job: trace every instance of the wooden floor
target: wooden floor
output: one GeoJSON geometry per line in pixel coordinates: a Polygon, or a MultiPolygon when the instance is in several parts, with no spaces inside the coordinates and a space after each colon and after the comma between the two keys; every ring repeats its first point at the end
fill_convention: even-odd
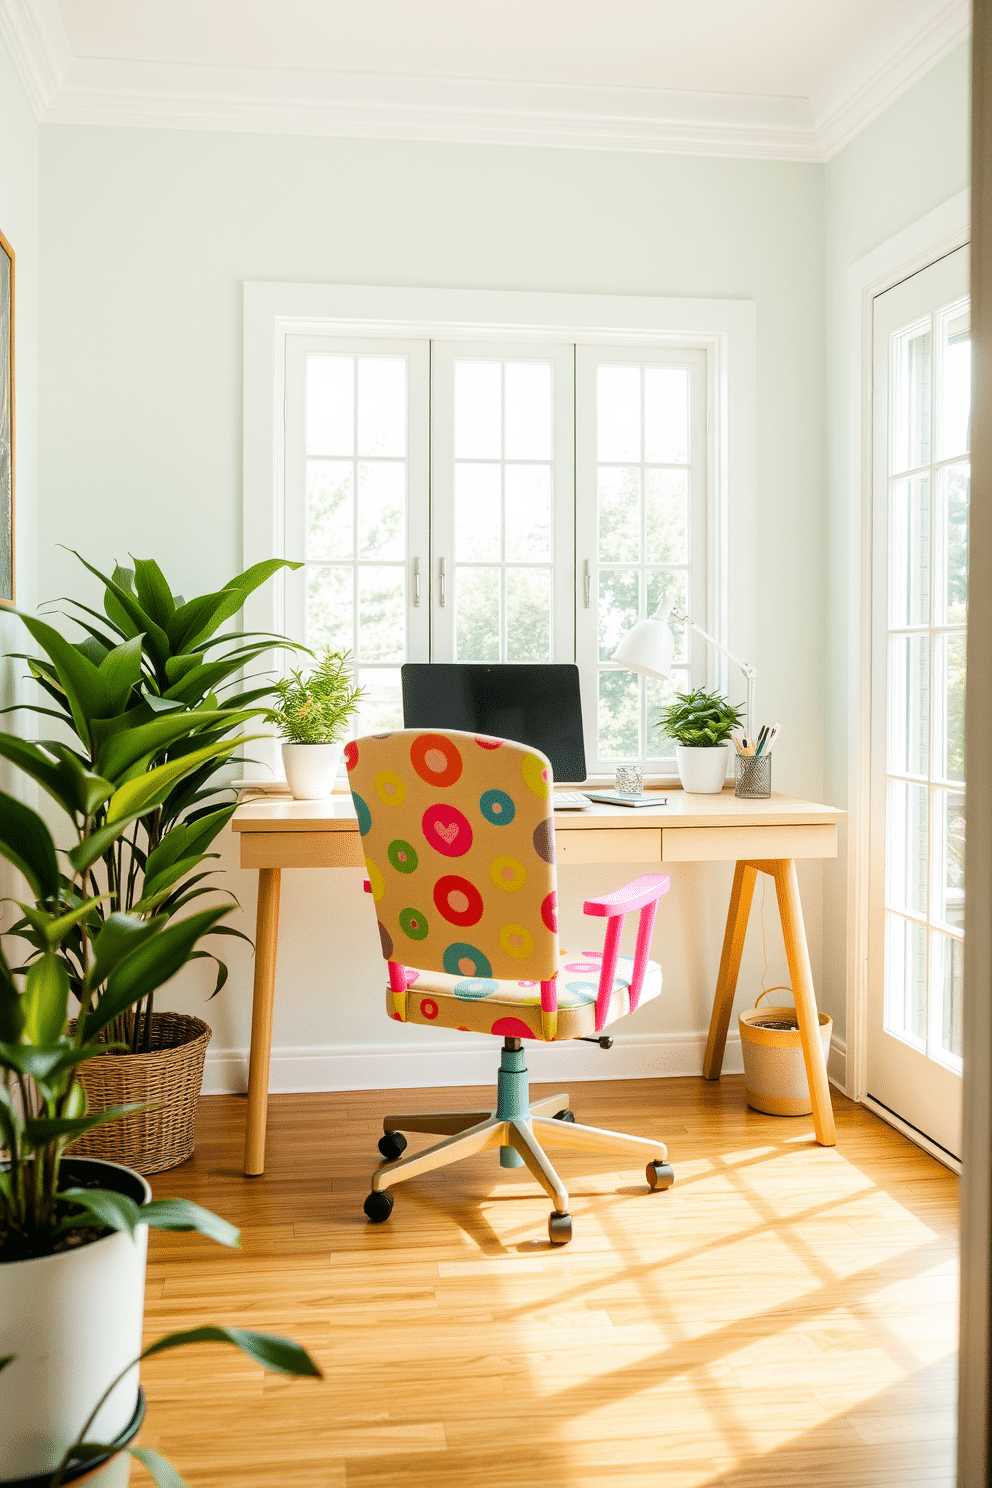
{"type": "Polygon", "coordinates": [[[271,1099],[267,1174],[247,1181],[240,1173],[245,1101],[229,1096],[202,1100],[195,1158],[153,1182],[156,1195],[183,1195],[208,1204],[243,1228],[243,1252],[228,1252],[189,1236],[151,1236],[146,1337],[212,1320],[290,1334],[308,1346],[326,1373],[323,1383],[267,1377],[229,1348],[202,1346],[149,1360],[142,1373],[150,1407],[140,1441],[167,1453],[194,1488],[382,1488],[594,1488],[623,1481],[625,1488],[764,1488],[947,1485],[953,1484],[958,1180],[876,1118],[835,1094],[837,1149],[816,1148],[809,1119],[766,1118],[745,1109],[741,1079],[725,1078],[719,1086],[694,1079],[586,1084],[570,1092],[578,1119],[664,1139],[677,1176],[669,1192],[648,1193],[641,1170],[606,1160],[562,1156],[558,1166],[572,1194],[575,1239],[560,1251],[546,1244],[547,1199],[528,1176],[500,1170],[492,1153],[399,1187],[391,1221],[372,1228],[361,1212],[385,1110],[488,1105],[480,1090],[284,1096],[271,1099]]]}

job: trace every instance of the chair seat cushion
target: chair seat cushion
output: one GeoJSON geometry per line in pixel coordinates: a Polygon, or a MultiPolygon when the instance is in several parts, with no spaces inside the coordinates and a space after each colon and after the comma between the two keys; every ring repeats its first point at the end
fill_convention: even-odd
{"type": "MultiPolygon", "coordinates": [[[[541,984],[472,977],[457,977],[442,973],[409,969],[413,979],[405,995],[406,1021],[429,1026],[445,1026],[465,1031],[557,1042],[596,1034],[596,1007],[602,952],[560,953],[557,983],[558,1018],[542,1020],[541,984]]],[[[633,971],[633,958],[619,957],[606,1024],[612,1023],[629,1012],[629,986],[633,971]]],[[[659,995],[663,981],[659,964],[649,961],[641,991],[640,1005],[659,995]]],[[[387,1011],[402,1022],[393,993],[387,989],[387,1011]]]]}

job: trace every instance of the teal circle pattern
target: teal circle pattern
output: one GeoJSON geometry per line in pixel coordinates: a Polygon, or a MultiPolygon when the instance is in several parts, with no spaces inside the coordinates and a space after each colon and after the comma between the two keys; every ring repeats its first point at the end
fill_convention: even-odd
{"type": "Polygon", "coordinates": [[[491,978],[492,974],[491,964],[482,952],[470,944],[462,942],[456,942],[449,945],[443,953],[443,965],[445,973],[463,979],[466,975],[460,964],[461,960],[468,960],[472,962],[474,978],[491,978]]]}
{"type": "Polygon", "coordinates": [[[401,839],[396,839],[389,844],[387,851],[387,857],[392,867],[398,872],[405,874],[413,873],[417,869],[419,860],[416,852],[411,844],[401,839]]]}
{"type": "Polygon", "coordinates": [[[596,1001],[598,992],[598,987],[596,983],[585,981],[570,981],[565,984],[567,993],[576,998],[580,1004],[587,1004],[596,1001]]]}
{"type": "Polygon", "coordinates": [[[480,811],[487,821],[494,825],[501,826],[510,824],[513,820],[515,815],[515,804],[512,798],[505,792],[497,789],[492,789],[483,793],[479,803],[480,811]]]}
{"type": "Polygon", "coordinates": [[[490,995],[498,990],[498,983],[495,979],[479,978],[469,978],[456,983],[453,989],[456,997],[462,1000],[480,1000],[490,995]]]}
{"type": "Polygon", "coordinates": [[[428,922],[425,915],[419,910],[411,907],[407,907],[400,911],[398,918],[400,927],[408,938],[415,941],[420,941],[426,938],[429,932],[428,922]]]}
{"type": "Polygon", "coordinates": [[[372,822],[371,814],[365,801],[357,792],[351,791],[361,837],[367,835],[371,828],[372,822]]]}

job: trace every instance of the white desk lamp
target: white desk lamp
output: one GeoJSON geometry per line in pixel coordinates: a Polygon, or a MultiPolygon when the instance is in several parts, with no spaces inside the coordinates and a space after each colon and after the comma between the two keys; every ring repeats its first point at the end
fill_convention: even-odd
{"type": "Polygon", "coordinates": [[[638,623],[623,637],[612,658],[615,664],[654,678],[667,679],[672,675],[675,643],[669,622],[671,617],[686,624],[740,668],[746,680],[746,733],[748,739],[753,739],[753,709],[756,672],[754,667],[736,657],[719,642],[685,615],[681,615],[674,611],[674,600],[666,597],[659,605],[654,615],[638,623]]]}

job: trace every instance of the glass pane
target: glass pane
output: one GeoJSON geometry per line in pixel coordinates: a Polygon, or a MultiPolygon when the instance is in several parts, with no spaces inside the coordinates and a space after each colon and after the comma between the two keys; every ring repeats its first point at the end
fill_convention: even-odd
{"type": "Polygon", "coordinates": [[[501,465],[497,464],[475,464],[455,463],[455,558],[464,561],[498,561],[500,557],[501,465]]]}
{"type": "Polygon", "coordinates": [[[551,467],[547,465],[507,465],[505,471],[505,558],[511,561],[551,561],[551,467]]]}
{"type": "Polygon", "coordinates": [[[890,474],[918,468],[930,462],[931,431],[931,333],[929,320],[921,326],[912,327],[892,337],[892,375],[890,393],[890,474]]]}
{"type": "Polygon", "coordinates": [[[328,645],[335,651],[352,650],[354,643],[352,568],[348,566],[311,567],[307,572],[307,644],[316,651],[328,645]]]}
{"type": "MultiPolygon", "coordinates": [[[[688,613],[688,575],[683,572],[664,571],[648,573],[647,578],[646,614],[653,615],[664,598],[671,597],[675,600],[675,609],[682,614],[688,613]]],[[[690,658],[687,648],[691,633],[687,625],[672,619],[669,623],[675,641],[674,660],[687,662],[690,658]]]]}
{"type": "Polygon", "coordinates": [[[668,679],[645,678],[646,721],[647,725],[646,758],[651,760],[670,759],[674,757],[674,744],[658,725],[662,712],[672,700],[676,692],[687,692],[690,688],[689,674],[685,669],[679,669],[668,679]]]}
{"type": "Polygon", "coordinates": [[[966,639],[964,634],[940,636],[936,637],[934,695],[937,709],[934,771],[935,777],[963,782],[965,778],[965,693],[966,639]]]}
{"type": "Polygon", "coordinates": [[[905,1038],[922,1049],[925,1045],[927,992],[926,927],[887,912],[885,940],[885,1026],[887,1031],[905,1038]]]}
{"type": "Polygon", "coordinates": [[[641,553],[640,486],[641,475],[640,468],[600,468],[598,472],[598,509],[599,557],[601,562],[639,562],[641,553]]]}
{"type": "Polygon", "coordinates": [[[890,907],[926,916],[927,910],[928,788],[924,785],[914,785],[898,781],[889,781],[886,821],[886,902],[890,907]]]}
{"type": "Polygon", "coordinates": [[[501,428],[502,418],[501,365],[498,361],[473,361],[460,359],[455,361],[454,378],[454,438],[456,458],[483,459],[500,459],[502,454],[501,428]]]}
{"type": "Polygon", "coordinates": [[[403,662],[405,650],[405,569],[401,566],[362,566],[358,570],[359,619],[357,652],[361,660],[403,662]]]}
{"type": "Polygon", "coordinates": [[[360,668],[358,672],[358,683],[364,689],[355,720],[353,731],[355,738],[367,733],[390,731],[403,728],[401,677],[399,669],[383,668],[360,668]]]}
{"type": "Polygon", "coordinates": [[[930,520],[929,475],[922,475],[891,482],[889,503],[889,605],[890,625],[895,628],[925,626],[930,624],[930,520]]]}
{"type": "Polygon", "coordinates": [[[598,709],[599,754],[601,758],[611,760],[636,759],[641,755],[639,734],[640,692],[638,676],[628,671],[600,671],[598,709]]]}
{"type": "Polygon", "coordinates": [[[384,456],[403,457],[406,453],[406,359],[401,357],[363,356],[358,358],[358,455],[363,456],[384,456]]]}
{"type": "Polygon", "coordinates": [[[941,351],[938,378],[938,417],[937,458],[946,459],[968,452],[971,405],[971,356],[970,311],[966,300],[940,313],[937,323],[941,351]]]}
{"type": "Polygon", "coordinates": [[[549,569],[524,568],[506,570],[506,617],[507,637],[506,660],[510,662],[549,662],[551,654],[551,577],[549,569]]]}
{"type": "Polygon", "coordinates": [[[455,648],[457,661],[480,662],[499,662],[500,656],[499,572],[498,568],[471,568],[457,567],[455,574],[455,648]]]}
{"type": "Polygon", "coordinates": [[[641,461],[641,369],[637,367],[612,366],[607,365],[597,368],[597,413],[598,457],[600,461],[618,462],[641,461]]]}
{"type": "Polygon", "coordinates": [[[688,472],[648,470],[646,474],[646,559],[652,563],[685,564],[689,562],[688,525],[688,472]]]}
{"type": "Polygon", "coordinates": [[[314,559],[344,559],[353,557],[353,461],[309,460],[307,464],[307,557],[314,559]]]}
{"type": "Polygon", "coordinates": [[[937,588],[934,624],[966,624],[967,614],[970,466],[966,462],[947,467],[938,472],[937,526],[935,564],[937,588]]]}
{"type": "Polygon", "coordinates": [[[504,369],[505,391],[505,458],[509,460],[550,460],[552,456],[552,368],[550,363],[534,362],[507,362],[504,369]]]}
{"type": "Polygon", "coordinates": [[[312,355],[307,357],[306,372],[306,448],[309,455],[351,456],[354,452],[354,358],[349,356],[312,355]]]}
{"type": "Polygon", "coordinates": [[[640,577],[638,571],[624,570],[601,570],[599,574],[599,657],[601,661],[610,661],[622,638],[640,618],[639,605],[640,577]]]}
{"type": "Polygon", "coordinates": [[[359,557],[403,560],[405,552],[404,518],[406,487],[406,462],[358,463],[359,496],[358,505],[359,537],[359,557]]]}
{"type": "Polygon", "coordinates": [[[934,846],[933,879],[934,898],[933,917],[937,921],[963,931],[964,925],[964,865],[966,832],[965,815],[965,797],[962,791],[936,790],[934,794],[934,846]]]}
{"type": "Polygon", "coordinates": [[[664,367],[644,369],[645,462],[663,464],[687,463],[689,438],[689,369],[664,367]]]}
{"type": "Polygon", "coordinates": [[[889,647],[888,693],[887,723],[888,727],[888,769],[895,773],[926,776],[928,763],[929,687],[929,636],[890,636],[889,647]]]}
{"type": "Polygon", "coordinates": [[[933,984],[939,1000],[940,1049],[956,1062],[963,1057],[963,992],[964,948],[963,941],[936,932],[932,934],[933,971],[933,984]]]}

